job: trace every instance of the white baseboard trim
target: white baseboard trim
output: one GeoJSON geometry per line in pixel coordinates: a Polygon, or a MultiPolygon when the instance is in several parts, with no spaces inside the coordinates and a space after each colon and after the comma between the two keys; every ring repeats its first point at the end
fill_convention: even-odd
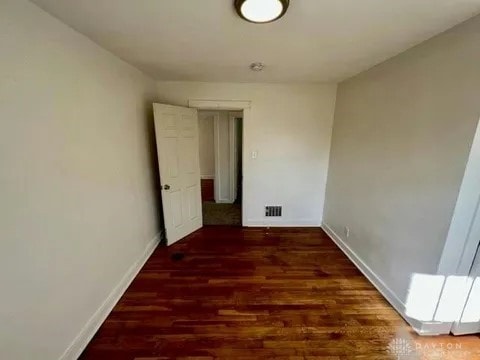
{"type": "Polygon", "coordinates": [[[296,219],[270,219],[266,218],[268,219],[263,219],[259,220],[249,219],[244,222],[244,226],[249,227],[318,227],[322,226],[317,222],[319,221],[296,219]]]}
{"type": "Polygon", "coordinates": [[[201,175],[201,179],[204,180],[213,180],[215,179],[215,175],[201,175]]]}
{"type": "Polygon", "coordinates": [[[455,323],[452,328],[452,332],[455,336],[468,335],[476,334],[476,333],[480,332],[480,327],[478,322],[473,322],[475,323],[455,323]]]}
{"type": "Polygon", "coordinates": [[[161,237],[161,233],[158,233],[147,245],[144,251],[135,263],[130,267],[121,280],[115,287],[104,302],[87,322],[80,332],[59,359],[60,360],[76,360],[81,354],[122,296],[148,259],[156,248],[160,241],[161,237]]]}
{"type": "Polygon", "coordinates": [[[220,204],[233,204],[234,202],[234,200],[226,199],[219,199],[221,200],[216,200],[215,203],[220,204]]]}
{"type": "Polygon", "coordinates": [[[332,240],[345,254],[363,274],[385,298],[394,308],[412,327],[419,335],[430,336],[444,334],[448,334],[450,331],[451,323],[429,322],[421,321],[408,317],[405,312],[406,307],[404,303],[385,283],[348,245],[336,234],[334,230],[325,223],[323,223],[322,228],[332,240]]]}

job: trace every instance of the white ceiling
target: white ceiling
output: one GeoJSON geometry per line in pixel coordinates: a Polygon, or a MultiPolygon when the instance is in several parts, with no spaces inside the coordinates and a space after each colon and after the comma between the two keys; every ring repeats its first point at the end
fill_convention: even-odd
{"type": "Polygon", "coordinates": [[[480,0],[293,0],[285,17],[275,23],[258,25],[243,21],[235,13],[232,0],[31,0],[36,4],[123,59],[159,80],[264,82],[322,82],[337,81],[350,77],[431,37],[475,15],[480,13],[480,0]],[[264,62],[267,68],[261,73],[254,73],[249,70],[249,64],[258,61],[264,62]]]}

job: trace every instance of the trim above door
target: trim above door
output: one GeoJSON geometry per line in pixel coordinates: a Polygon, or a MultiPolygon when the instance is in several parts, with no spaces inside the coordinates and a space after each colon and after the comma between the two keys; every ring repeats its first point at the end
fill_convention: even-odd
{"type": "Polygon", "coordinates": [[[196,108],[200,110],[243,110],[251,107],[251,102],[249,101],[224,100],[189,100],[188,106],[192,108],[196,108]]]}

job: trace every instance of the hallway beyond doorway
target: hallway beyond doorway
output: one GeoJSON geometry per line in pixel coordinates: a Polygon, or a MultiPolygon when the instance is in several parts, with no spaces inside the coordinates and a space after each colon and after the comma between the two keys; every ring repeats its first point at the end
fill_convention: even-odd
{"type": "Polygon", "coordinates": [[[203,212],[203,225],[223,225],[238,226],[242,226],[241,211],[241,204],[237,203],[229,204],[215,203],[214,201],[202,202],[203,212]]]}
{"type": "Polygon", "coordinates": [[[203,220],[203,225],[219,225],[242,226],[242,191],[243,175],[242,170],[243,164],[242,160],[243,142],[243,111],[224,111],[202,110],[198,112],[199,142],[199,149],[201,180],[203,220]]]}

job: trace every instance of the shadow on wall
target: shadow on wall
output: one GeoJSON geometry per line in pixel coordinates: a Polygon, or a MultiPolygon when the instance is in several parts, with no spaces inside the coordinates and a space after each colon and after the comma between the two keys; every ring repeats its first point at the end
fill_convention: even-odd
{"type": "Polygon", "coordinates": [[[157,228],[162,230],[162,233],[165,229],[162,203],[162,197],[160,185],[160,176],[158,164],[157,148],[155,130],[153,107],[153,101],[148,101],[144,108],[146,113],[144,118],[146,123],[144,124],[147,132],[147,139],[149,155],[149,163],[152,170],[152,180],[154,188],[154,192],[155,196],[154,203],[156,210],[157,215],[158,213],[157,228]]]}

